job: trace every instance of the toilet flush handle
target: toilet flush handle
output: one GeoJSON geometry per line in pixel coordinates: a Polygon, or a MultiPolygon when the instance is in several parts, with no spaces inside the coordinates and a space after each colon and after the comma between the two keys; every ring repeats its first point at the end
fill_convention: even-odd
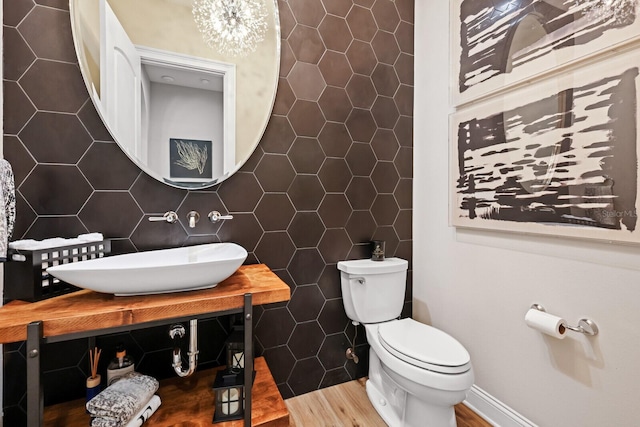
{"type": "Polygon", "coordinates": [[[354,281],[355,281],[362,285],[364,285],[366,281],[365,277],[354,277],[350,279],[354,281]]]}

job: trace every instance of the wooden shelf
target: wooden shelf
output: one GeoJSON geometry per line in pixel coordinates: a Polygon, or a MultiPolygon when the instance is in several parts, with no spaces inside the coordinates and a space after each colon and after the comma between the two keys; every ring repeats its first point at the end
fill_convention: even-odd
{"type": "MultiPolygon", "coordinates": [[[[240,427],[244,425],[242,420],[216,424],[212,424],[214,409],[214,394],[211,388],[217,369],[209,369],[195,374],[187,378],[173,378],[161,382],[158,394],[163,402],[160,407],[143,426],[153,427],[209,427],[213,426],[228,427],[240,427]]],[[[255,358],[256,377],[252,391],[252,426],[258,427],[289,427],[289,413],[263,357],[255,358]]],[[[89,425],[90,417],[85,411],[85,399],[73,401],[46,407],[44,415],[44,425],[48,427],[85,427],[89,425]]]]}
{"type": "Polygon", "coordinates": [[[213,288],[205,290],[141,296],[125,296],[121,297],[84,290],[33,303],[14,301],[0,308],[0,344],[27,340],[27,324],[36,321],[43,321],[43,337],[54,337],[83,332],[198,315],[242,308],[244,303],[243,296],[247,293],[252,294],[252,305],[259,305],[290,300],[290,288],[264,264],[242,265],[236,273],[213,288]]]}

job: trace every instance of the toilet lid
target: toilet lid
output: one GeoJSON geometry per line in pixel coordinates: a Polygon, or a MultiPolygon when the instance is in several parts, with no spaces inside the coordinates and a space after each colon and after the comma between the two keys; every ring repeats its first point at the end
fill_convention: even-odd
{"type": "Polygon", "coordinates": [[[454,338],[442,331],[409,318],[387,322],[379,325],[378,336],[383,347],[395,356],[411,364],[436,372],[452,374],[462,373],[470,370],[470,356],[464,347],[454,338]]]}

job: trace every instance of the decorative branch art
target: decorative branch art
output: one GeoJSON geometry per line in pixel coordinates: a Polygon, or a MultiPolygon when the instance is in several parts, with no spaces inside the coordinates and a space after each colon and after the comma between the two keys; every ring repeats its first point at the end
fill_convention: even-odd
{"type": "Polygon", "coordinates": [[[212,149],[212,141],[180,139],[170,138],[170,176],[173,178],[185,179],[183,178],[201,178],[212,179],[212,163],[209,155],[212,149]]]}

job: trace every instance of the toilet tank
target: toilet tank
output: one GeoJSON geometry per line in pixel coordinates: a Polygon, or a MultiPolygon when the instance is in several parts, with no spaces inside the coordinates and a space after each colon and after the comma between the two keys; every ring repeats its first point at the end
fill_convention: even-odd
{"type": "Polygon", "coordinates": [[[406,260],[398,258],[387,258],[382,261],[374,261],[367,259],[341,261],[336,265],[341,272],[341,286],[345,310],[347,315],[351,320],[363,323],[376,323],[391,320],[400,316],[403,307],[406,285],[406,279],[408,264],[406,260]]]}

